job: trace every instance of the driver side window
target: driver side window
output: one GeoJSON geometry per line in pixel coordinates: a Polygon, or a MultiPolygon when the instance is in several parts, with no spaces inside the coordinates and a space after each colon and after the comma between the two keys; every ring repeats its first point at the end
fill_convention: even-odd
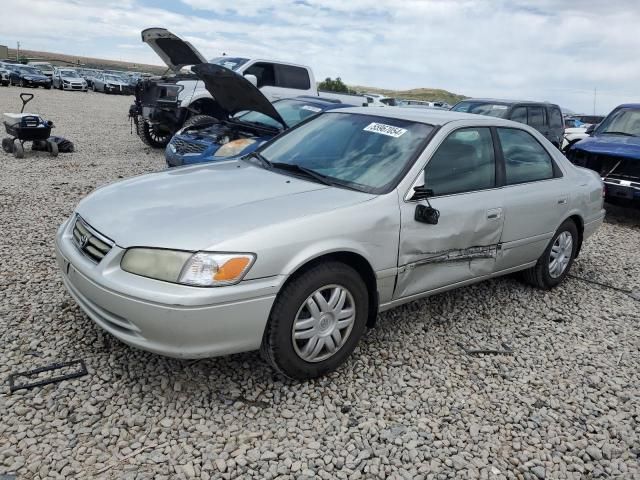
{"type": "Polygon", "coordinates": [[[495,187],[495,158],[492,138],[490,128],[464,128],[451,133],[431,158],[425,168],[425,187],[432,190],[435,196],[453,194],[487,189],[495,187]]]}

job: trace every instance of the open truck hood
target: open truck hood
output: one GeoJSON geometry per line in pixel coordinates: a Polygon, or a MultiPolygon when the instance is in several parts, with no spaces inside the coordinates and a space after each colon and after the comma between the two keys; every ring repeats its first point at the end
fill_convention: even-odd
{"type": "Polygon", "coordinates": [[[177,73],[185,66],[201,64],[206,62],[206,60],[199,51],[188,42],[181,39],[166,29],[162,28],[148,28],[141,32],[142,41],[150,46],[167,65],[173,71],[177,73]]]}
{"type": "Polygon", "coordinates": [[[249,81],[241,75],[225,67],[209,63],[202,63],[192,67],[192,70],[204,84],[206,88],[224,112],[229,117],[242,111],[253,111],[261,113],[273,119],[287,129],[286,123],[268,99],[249,81]]]}

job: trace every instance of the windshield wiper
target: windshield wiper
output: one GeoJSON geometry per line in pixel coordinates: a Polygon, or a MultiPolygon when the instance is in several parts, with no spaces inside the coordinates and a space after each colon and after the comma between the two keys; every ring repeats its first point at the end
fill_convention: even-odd
{"type": "Polygon", "coordinates": [[[611,134],[618,135],[629,136],[633,137],[638,136],[631,133],[619,131],[607,131],[603,132],[600,133],[604,134],[611,134]]]}
{"type": "Polygon", "coordinates": [[[258,152],[253,152],[241,157],[241,159],[246,160],[253,159],[257,159],[260,163],[262,167],[267,169],[271,169],[274,167],[273,166],[272,162],[267,159],[262,155],[258,152]]]}
{"type": "Polygon", "coordinates": [[[271,165],[277,169],[285,170],[301,174],[309,178],[312,178],[319,182],[329,186],[335,186],[335,182],[325,175],[308,168],[295,164],[290,164],[282,162],[275,162],[271,165]]]}

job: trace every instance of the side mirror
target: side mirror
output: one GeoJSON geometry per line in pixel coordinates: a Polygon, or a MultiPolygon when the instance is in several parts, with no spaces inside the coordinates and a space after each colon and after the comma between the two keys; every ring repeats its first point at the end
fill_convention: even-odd
{"type": "Polygon", "coordinates": [[[257,78],[255,75],[251,74],[245,74],[244,76],[253,86],[257,88],[257,78]]]}
{"type": "Polygon", "coordinates": [[[416,186],[414,189],[414,194],[411,199],[414,200],[426,200],[427,205],[420,204],[416,205],[414,216],[414,220],[421,223],[431,224],[433,225],[438,224],[440,214],[439,210],[432,207],[428,199],[434,195],[434,191],[423,186],[416,186]]]}
{"type": "Polygon", "coordinates": [[[599,124],[591,124],[586,130],[586,134],[590,135],[591,136],[594,132],[598,125],[599,124]]]}

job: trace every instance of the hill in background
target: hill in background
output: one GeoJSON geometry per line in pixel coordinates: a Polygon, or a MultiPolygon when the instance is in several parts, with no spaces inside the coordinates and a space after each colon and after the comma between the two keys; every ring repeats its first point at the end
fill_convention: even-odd
{"type": "Polygon", "coordinates": [[[350,86],[350,88],[359,92],[365,92],[376,93],[395,98],[429,101],[445,101],[452,105],[468,97],[450,92],[445,90],[439,89],[419,88],[407,90],[395,90],[361,86],[350,86]]]}
{"type": "MultiPolygon", "coordinates": [[[[21,58],[27,57],[31,61],[48,61],[54,65],[69,66],[104,69],[109,69],[129,71],[137,71],[146,72],[154,74],[163,74],[167,69],[167,67],[137,63],[87,57],[48,52],[25,50],[21,49],[20,54],[21,58]]],[[[16,49],[9,49],[9,57],[15,60],[16,53],[16,49]]]]}

